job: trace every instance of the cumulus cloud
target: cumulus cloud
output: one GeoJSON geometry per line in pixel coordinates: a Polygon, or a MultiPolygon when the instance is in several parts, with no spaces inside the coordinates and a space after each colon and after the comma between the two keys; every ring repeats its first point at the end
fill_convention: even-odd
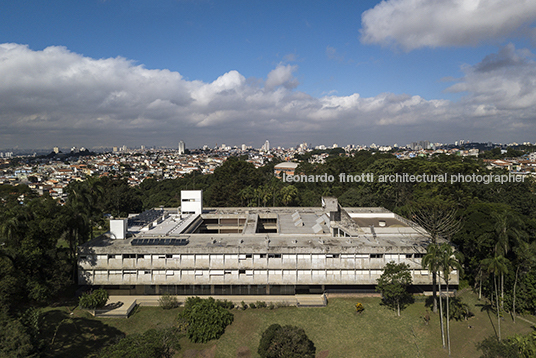
{"type": "Polygon", "coordinates": [[[516,118],[533,118],[536,111],[536,63],[531,52],[525,49],[517,51],[512,43],[500,49],[497,54],[491,54],[487,56],[478,64],[471,66],[466,65],[463,69],[465,74],[461,81],[448,88],[449,92],[465,92],[469,94],[463,101],[476,107],[475,113],[479,115],[488,114],[492,115],[502,112],[511,116],[514,110],[516,118]]]}
{"type": "Polygon", "coordinates": [[[361,40],[365,43],[374,43],[384,45],[398,45],[407,51],[422,47],[464,46],[471,45],[476,45],[483,41],[502,39],[516,31],[531,31],[526,27],[536,21],[536,2],[528,0],[489,0],[485,1],[475,0],[385,0],[362,14],[361,40]]]}
{"type": "Polygon", "coordinates": [[[293,76],[293,72],[297,71],[297,65],[284,65],[280,64],[268,74],[266,79],[265,86],[268,89],[272,89],[279,86],[283,86],[286,88],[291,89],[297,87],[299,84],[298,80],[293,76]]]}
{"type": "MultiPolygon", "coordinates": [[[[225,142],[231,144],[249,143],[260,146],[267,137],[275,143],[288,146],[304,141],[352,143],[413,141],[423,136],[437,141],[438,134],[463,136],[478,132],[484,137],[497,132],[506,119],[520,129],[535,110],[536,66],[529,51],[516,49],[510,45],[473,66],[464,66],[465,76],[448,89],[453,92],[468,92],[459,103],[441,99],[428,100],[418,95],[381,93],[373,97],[362,97],[357,93],[346,96],[330,94],[318,98],[297,90],[298,83],[294,75],[298,70],[297,66],[281,64],[268,73],[264,81],[246,78],[237,71],[229,71],[211,82],[185,80],[179,73],[167,70],[149,70],[124,58],[92,59],[72,52],[62,47],[50,47],[38,52],[17,44],[0,44],[0,142],[3,147],[101,146],[122,145],[174,145],[182,139],[192,146],[225,142]]],[[[529,133],[525,127],[520,133],[529,133]]]]}

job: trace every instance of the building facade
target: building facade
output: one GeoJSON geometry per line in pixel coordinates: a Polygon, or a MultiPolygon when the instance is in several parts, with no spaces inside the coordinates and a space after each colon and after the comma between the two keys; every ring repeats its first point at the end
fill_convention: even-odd
{"type": "MultiPolygon", "coordinates": [[[[81,246],[79,252],[79,284],[101,286],[117,294],[161,294],[166,293],[182,295],[256,295],[337,292],[372,292],[385,264],[392,261],[409,264],[413,280],[412,292],[431,292],[432,275],[420,266],[430,240],[418,226],[383,208],[342,208],[335,198],[323,198],[323,207],[295,208],[202,208],[202,203],[196,200],[202,193],[194,191],[184,191],[183,196],[187,203],[200,207],[183,211],[176,209],[150,210],[117,224],[111,223],[112,232],[81,246]]],[[[454,271],[449,282],[454,289],[458,283],[458,273],[454,271]]]]}

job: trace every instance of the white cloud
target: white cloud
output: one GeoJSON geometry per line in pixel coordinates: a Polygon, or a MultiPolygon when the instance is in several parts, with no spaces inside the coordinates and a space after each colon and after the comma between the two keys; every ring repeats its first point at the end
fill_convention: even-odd
{"type": "Polygon", "coordinates": [[[269,73],[266,80],[265,85],[266,89],[272,89],[279,86],[283,86],[286,88],[291,89],[297,87],[299,83],[297,79],[293,76],[293,72],[297,71],[297,65],[285,65],[279,64],[276,68],[269,73]]]}
{"type": "Polygon", "coordinates": [[[532,118],[536,112],[536,62],[532,60],[533,54],[527,50],[516,50],[513,44],[509,44],[501,49],[497,54],[488,55],[479,63],[473,66],[467,66],[463,68],[465,75],[461,81],[446,90],[453,92],[469,92],[468,96],[463,101],[478,107],[477,113],[481,115],[486,114],[495,114],[499,111],[515,111],[518,118],[532,118]]]}
{"type": "Polygon", "coordinates": [[[458,104],[444,99],[428,100],[418,95],[382,93],[372,97],[362,97],[357,93],[347,96],[327,95],[316,98],[296,89],[298,83],[294,75],[298,66],[280,65],[267,74],[265,82],[246,78],[237,71],[229,71],[210,83],[186,80],[177,72],[147,69],[123,58],[93,59],[69,51],[62,47],[50,47],[41,51],[34,51],[23,45],[0,43],[0,142],[3,147],[101,146],[122,145],[175,145],[180,138],[193,146],[217,143],[263,143],[266,137],[281,145],[294,145],[300,141],[353,143],[410,141],[425,137],[434,140],[449,140],[448,135],[488,139],[490,134],[503,133],[516,129],[518,134],[536,135],[535,129],[527,124],[536,112],[536,66],[529,51],[507,46],[497,54],[490,55],[477,65],[464,67],[465,75],[448,91],[468,93],[458,104]],[[506,120],[511,126],[509,130],[501,129],[506,120]]]}
{"type": "Polygon", "coordinates": [[[526,27],[536,20],[536,1],[529,0],[385,0],[362,14],[361,40],[365,43],[374,43],[384,45],[399,45],[407,51],[422,47],[464,46],[471,45],[476,45],[483,41],[502,39],[516,31],[525,31],[530,32],[526,27]]]}

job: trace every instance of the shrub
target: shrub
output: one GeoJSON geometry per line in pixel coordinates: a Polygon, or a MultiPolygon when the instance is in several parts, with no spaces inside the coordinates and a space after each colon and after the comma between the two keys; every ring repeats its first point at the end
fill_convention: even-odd
{"type": "Polygon", "coordinates": [[[255,303],[251,303],[250,302],[249,307],[253,309],[257,308],[255,303]]]}
{"type": "Polygon", "coordinates": [[[290,358],[315,358],[316,349],[313,342],[308,338],[303,329],[295,326],[288,325],[283,327],[278,324],[273,324],[264,331],[261,338],[258,349],[258,354],[263,358],[289,357],[290,358]]]}
{"type": "MultiPolygon", "coordinates": [[[[449,312],[450,318],[458,321],[465,320],[475,315],[470,311],[469,305],[461,300],[461,298],[457,297],[452,297],[449,301],[449,312]]],[[[446,315],[446,309],[445,311],[445,317],[446,315]]]]}
{"type": "Polygon", "coordinates": [[[271,302],[270,302],[267,307],[269,310],[273,310],[275,307],[275,305],[271,302]]]}
{"type": "Polygon", "coordinates": [[[219,300],[215,301],[217,302],[219,306],[230,310],[234,308],[234,305],[232,301],[226,300],[219,300]]]}
{"type": "Polygon", "coordinates": [[[364,310],[364,308],[362,304],[358,302],[355,306],[357,314],[358,313],[362,313],[364,310]]]}
{"type": "Polygon", "coordinates": [[[202,299],[198,297],[189,297],[185,303],[185,309],[179,313],[179,326],[185,322],[188,337],[192,342],[196,343],[200,342],[205,343],[213,339],[218,339],[224,332],[226,327],[233,322],[234,318],[233,314],[224,308],[211,297],[207,299],[202,299]]]}
{"type": "Polygon", "coordinates": [[[248,308],[248,305],[243,301],[241,301],[241,307],[244,311],[245,310],[248,308]]]}
{"type": "Polygon", "coordinates": [[[107,291],[101,288],[94,291],[90,293],[84,293],[79,299],[79,303],[80,307],[87,309],[93,309],[100,308],[105,306],[108,300],[109,296],[107,291]]]}
{"type": "Polygon", "coordinates": [[[160,297],[158,302],[160,307],[166,310],[168,309],[172,309],[177,307],[180,305],[178,300],[177,297],[169,295],[170,294],[165,294],[160,297]]]}
{"type": "Polygon", "coordinates": [[[256,307],[259,308],[266,308],[267,306],[265,302],[263,301],[257,301],[256,303],[256,307]]]}

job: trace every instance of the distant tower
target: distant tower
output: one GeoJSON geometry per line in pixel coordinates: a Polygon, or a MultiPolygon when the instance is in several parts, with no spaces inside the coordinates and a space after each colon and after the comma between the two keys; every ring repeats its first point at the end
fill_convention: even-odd
{"type": "Polygon", "coordinates": [[[269,152],[270,150],[270,144],[268,140],[267,139],[261,149],[262,150],[266,152],[269,152]]]}
{"type": "Polygon", "coordinates": [[[178,145],[178,154],[180,155],[185,153],[185,145],[184,141],[181,140],[178,145]]]}
{"type": "Polygon", "coordinates": [[[59,147],[54,147],[53,149],[54,153],[58,154],[59,152],[59,147]]]}

